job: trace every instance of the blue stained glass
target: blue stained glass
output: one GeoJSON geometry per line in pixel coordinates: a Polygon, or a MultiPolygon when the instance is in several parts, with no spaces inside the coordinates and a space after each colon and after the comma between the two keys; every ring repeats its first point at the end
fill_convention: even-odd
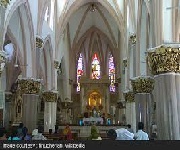
{"type": "Polygon", "coordinates": [[[83,65],[83,58],[81,53],[80,53],[77,66],[77,88],[76,89],[78,93],[80,90],[80,83],[79,82],[80,78],[83,74],[83,68],[84,70],[83,65]]]}
{"type": "Polygon", "coordinates": [[[109,56],[109,78],[111,81],[110,87],[109,88],[111,92],[115,92],[116,88],[114,84],[115,82],[115,70],[114,59],[111,53],[109,56]]]}

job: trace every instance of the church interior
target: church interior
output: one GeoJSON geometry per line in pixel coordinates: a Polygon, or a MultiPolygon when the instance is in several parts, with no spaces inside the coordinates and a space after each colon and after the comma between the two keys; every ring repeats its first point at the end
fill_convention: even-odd
{"type": "Polygon", "coordinates": [[[155,132],[158,140],[180,140],[180,45],[180,0],[0,0],[0,64],[0,126],[8,129],[11,126],[17,126],[22,122],[28,129],[31,132],[40,125],[44,127],[44,132],[49,132],[50,128],[54,133],[55,127],[62,129],[68,124],[74,132],[78,131],[78,136],[84,137],[88,136],[91,124],[96,124],[100,132],[105,132],[111,128],[123,128],[129,123],[133,130],[137,132],[137,126],[138,122],[143,122],[145,131],[151,136],[155,132]],[[153,130],[153,126],[157,126],[157,131],[153,130]]]}

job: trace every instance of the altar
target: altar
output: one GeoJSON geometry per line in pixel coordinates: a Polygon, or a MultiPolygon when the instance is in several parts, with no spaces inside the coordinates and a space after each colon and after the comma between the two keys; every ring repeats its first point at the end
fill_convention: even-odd
{"type": "Polygon", "coordinates": [[[83,118],[83,124],[86,125],[90,125],[95,124],[102,125],[103,123],[103,118],[101,117],[92,117],[88,118],[83,118]]]}

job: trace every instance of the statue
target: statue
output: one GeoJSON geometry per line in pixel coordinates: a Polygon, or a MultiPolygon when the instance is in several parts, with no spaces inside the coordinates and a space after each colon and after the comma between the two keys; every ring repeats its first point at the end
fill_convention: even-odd
{"type": "Polygon", "coordinates": [[[93,117],[97,117],[97,112],[95,108],[95,106],[92,111],[92,113],[93,117]]]}

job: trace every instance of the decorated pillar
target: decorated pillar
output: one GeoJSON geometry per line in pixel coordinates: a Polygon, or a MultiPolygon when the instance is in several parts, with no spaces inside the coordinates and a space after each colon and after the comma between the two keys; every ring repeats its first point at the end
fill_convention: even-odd
{"type": "Polygon", "coordinates": [[[136,117],[135,102],[135,95],[133,91],[127,90],[129,91],[125,91],[123,94],[126,102],[126,123],[131,125],[132,128],[135,133],[136,131],[136,117]]]}
{"type": "Polygon", "coordinates": [[[39,79],[29,78],[22,78],[17,80],[18,87],[17,89],[15,103],[16,117],[15,124],[17,124],[17,125],[21,122],[28,128],[29,132],[30,132],[37,127],[37,111],[39,95],[41,88],[41,83],[39,79]]]}
{"type": "Polygon", "coordinates": [[[144,123],[144,130],[148,133],[150,134],[152,122],[152,108],[153,110],[152,93],[151,95],[153,88],[154,90],[154,79],[152,77],[146,76],[139,76],[141,77],[136,77],[132,79],[131,80],[132,87],[135,94],[135,99],[136,117],[136,128],[139,121],[144,123]]]}
{"type": "Polygon", "coordinates": [[[180,122],[179,124],[180,116],[180,83],[180,62],[179,64],[180,56],[180,45],[174,44],[168,45],[170,44],[166,45],[162,45],[158,47],[148,50],[148,55],[147,57],[149,68],[151,72],[154,76],[155,81],[154,94],[154,99],[156,103],[156,110],[157,130],[157,138],[160,140],[180,140],[180,122]]]}
{"type": "Polygon", "coordinates": [[[45,91],[42,93],[42,97],[45,102],[44,117],[44,130],[45,132],[49,132],[49,129],[52,129],[54,133],[56,122],[56,112],[57,106],[58,92],[56,91],[45,91]]]}

